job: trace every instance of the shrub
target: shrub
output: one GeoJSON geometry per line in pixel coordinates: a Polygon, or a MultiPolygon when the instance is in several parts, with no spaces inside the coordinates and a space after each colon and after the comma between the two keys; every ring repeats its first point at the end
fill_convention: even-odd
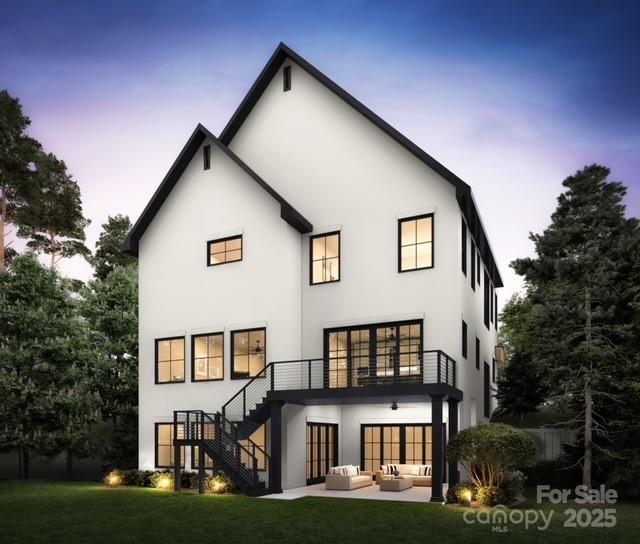
{"type": "Polygon", "coordinates": [[[462,482],[448,488],[446,495],[446,503],[453,504],[462,503],[468,500],[468,493],[471,492],[471,501],[476,499],[476,487],[469,482],[462,482]]]}
{"type": "Polygon", "coordinates": [[[138,481],[140,476],[140,471],[136,469],[130,469],[123,471],[123,484],[126,486],[135,486],[139,485],[138,481]]]}
{"type": "Polygon", "coordinates": [[[150,480],[153,487],[160,489],[172,490],[174,486],[174,481],[173,474],[169,471],[164,471],[162,472],[156,472],[151,476],[150,480]]]}
{"type": "Polygon", "coordinates": [[[142,470],[138,472],[137,480],[135,485],[142,487],[154,487],[153,479],[156,472],[147,470],[142,470]]]}
{"type": "Polygon", "coordinates": [[[513,471],[505,473],[505,474],[498,488],[498,503],[505,505],[510,505],[516,503],[519,497],[522,497],[524,493],[524,487],[526,478],[521,471],[513,471]]]}
{"type": "Polygon", "coordinates": [[[477,491],[477,500],[483,505],[489,507],[499,504],[499,489],[495,486],[480,486],[477,491]]]}
{"type": "Polygon", "coordinates": [[[214,474],[216,475],[207,476],[205,480],[205,486],[206,490],[212,493],[217,493],[219,494],[232,492],[236,490],[235,484],[231,480],[229,477],[223,474],[214,474]]]}
{"type": "Polygon", "coordinates": [[[495,423],[491,424],[483,424],[465,429],[451,439],[447,447],[447,456],[450,461],[460,463],[468,475],[472,483],[479,487],[497,487],[501,482],[506,472],[533,465],[536,457],[536,445],[532,438],[522,431],[508,425],[495,423]]]}
{"type": "Polygon", "coordinates": [[[185,489],[198,489],[198,472],[193,472],[185,471],[181,473],[181,487],[185,489]]]}

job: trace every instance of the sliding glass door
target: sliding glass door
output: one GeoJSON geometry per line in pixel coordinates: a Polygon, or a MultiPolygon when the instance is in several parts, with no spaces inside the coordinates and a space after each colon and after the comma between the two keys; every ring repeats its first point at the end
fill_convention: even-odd
{"type": "Polygon", "coordinates": [[[306,432],[306,479],[307,485],[323,482],[330,467],[338,465],[338,424],[311,423],[307,423],[306,432]]]}
{"type": "Polygon", "coordinates": [[[422,321],[413,321],[385,324],[380,324],[325,330],[325,357],[326,361],[325,384],[331,388],[359,387],[369,385],[382,385],[390,383],[412,383],[421,381],[422,336],[422,321]]]}

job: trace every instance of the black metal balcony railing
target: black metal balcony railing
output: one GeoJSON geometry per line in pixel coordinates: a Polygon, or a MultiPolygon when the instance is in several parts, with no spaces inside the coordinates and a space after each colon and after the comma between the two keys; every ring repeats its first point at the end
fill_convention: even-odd
{"type": "Polygon", "coordinates": [[[403,384],[445,384],[455,387],[456,379],[456,368],[455,361],[440,349],[415,353],[409,353],[394,357],[387,356],[351,358],[309,359],[273,362],[269,364],[223,406],[222,413],[229,421],[242,421],[255,408],[260,404],[270,391],[336,389],[403,384]]]}

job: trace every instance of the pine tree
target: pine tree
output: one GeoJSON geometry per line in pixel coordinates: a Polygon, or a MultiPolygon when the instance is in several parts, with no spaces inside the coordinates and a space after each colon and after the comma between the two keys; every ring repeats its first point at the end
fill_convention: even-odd
{"type": "Polygon", "coordinates": [[[122,246],[132,226],[129,217],[118,214],[118,215],[108,217],[107,222],[102,225],[102,231],[96,244],[96,250],[93,259],[93,263],[95,271],[95,277],[103,281],[115,268],[128,266],[136,262],[134,258],[122,252],[122,246]]]}
{"type": "Polygon", "coordinates": [[[26,135],[25,131],[30,124],[30,119],[23,114],[21,105],[17,99],[11,97],[6,90],[1,90],[0,95],[0,273],[4,271],[8,262],[16,253],[7,240],[11,232],[9,225],[15,223],[15,215],[25,204],[25,196],[24,191],[33,175],[29,166],[35,158],[36,153],[40,148],[40,143],[26,135]]]}
{"type": "Polygon", "coordinates": [[[83,216],[80,190],[78,185],[67,172],[65,163],[53,155],[40,152],[36,156],[33,180],[24,191],[29,205],[21,208],[16,214],[19,225],[18,236],[28,239],[27,246],[32,249],[50,255],[50,264],[53,269],[60,259],[80,255],[90,259],[90,252],[85,245],[85,229],[91,222],[83,216]]]}
{"type": "Polygon", "coordinates": [[[603,445],[615,439],[611,434],[611,421],[603,415],[603,406],[624,403],[626,383],[623,370],[631,362],[632,324],[638,321],[637,310],[633,309],[628,297],[632,286],[632,270],[637,266],[640,243],[640,233],[637,219],[626,219],[622,200],[627,190],[621,183],[607,181],[609,169],[593,164],[563,181],[566,191],[560,195],[550,226],[540,235],[530,235],[536,249],[537,257],[517,260],[513,263],[514,270],[526,278],[527,296],[533,306],[532,317],[531,354],[543,367],[552,399],[578,410],[579,415],[570,422],[580,433],[583,446],[578,462],[582,468],[584,485],[591,486],[594,449],[615,455],[603,445]]]}

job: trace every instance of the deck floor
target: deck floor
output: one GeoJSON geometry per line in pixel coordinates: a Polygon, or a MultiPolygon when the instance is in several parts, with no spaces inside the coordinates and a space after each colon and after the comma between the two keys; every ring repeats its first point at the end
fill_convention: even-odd
{"type": "MultiPolygon", "coordinates": [[[[356,499],[377,500],[386,500],[410,502],[428,502],[431,497],[431,487],[415,487],[398,492],[380,491],[379,486],[374,484],[369,486],[349,491],[331,490],[327,490],[324,483],[317,484],[285,490],[280,494],[272,494],[261,497],[265,499],[286,500],[293,500],[308,496],[319,497],[342,498],[356,499]]],[[[443,495],[446,494],[447,485],[443,484],[443,495]]]]}

